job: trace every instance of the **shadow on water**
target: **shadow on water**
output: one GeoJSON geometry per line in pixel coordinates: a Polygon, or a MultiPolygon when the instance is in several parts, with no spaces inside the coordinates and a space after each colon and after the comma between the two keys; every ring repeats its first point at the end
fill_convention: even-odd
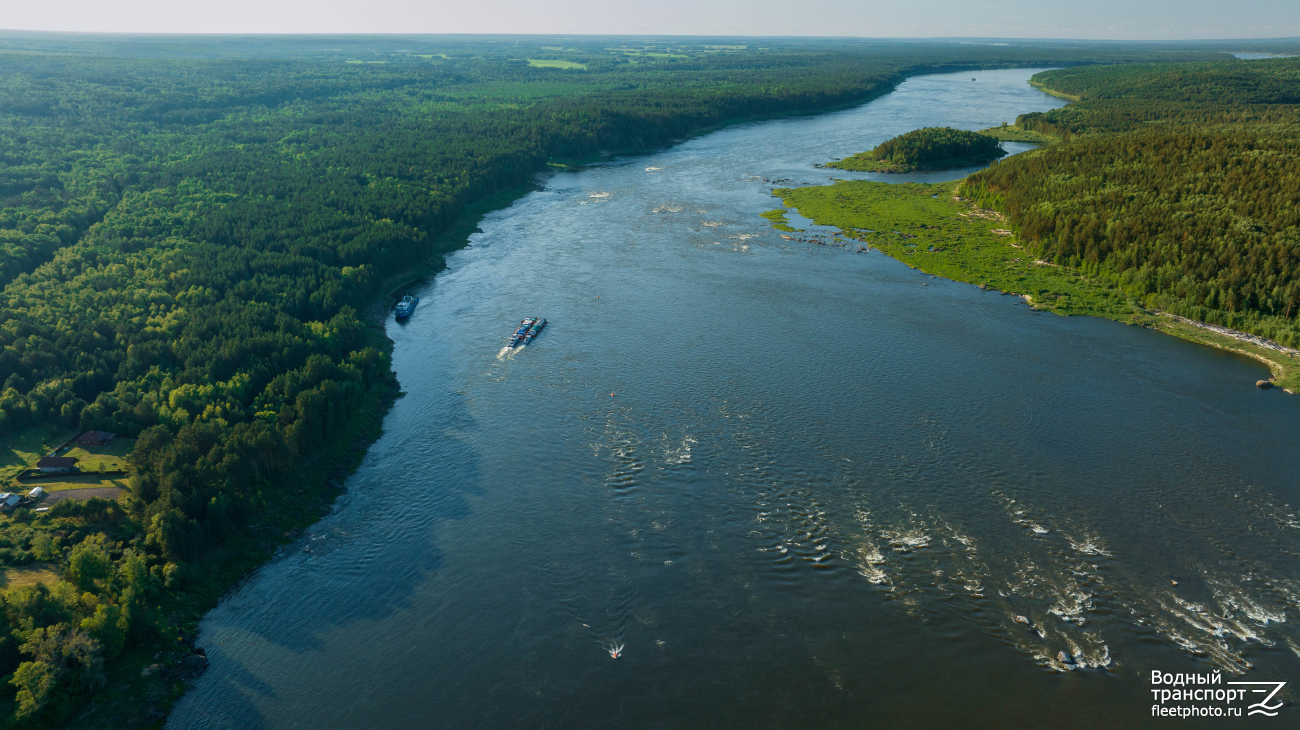
{"type": "MultiPolygon", "coordinates": [[[[400,398],[384,421],[384,433],[346,484],[348,491],[338,500],[333,511],[250,576],[202,621],[199,645],[206,647],[211,664],[171,716],[168,728],[260,728],[267,725],[259,707],[277,701],[276,683],[313,673],[314,657],[343,634],[382,622],[409,609],[413,593],[439,571],[444,559],[436,543],[439,527],[472,514],[469,498],[481,492],[477,455],[458,435],[473,430],[472,418],[462,398],[452,392],[406,393],[400,398]]],[[[396,339],[426,336],[430,325],[419,320],[419,313],[405,323],[388,322],[390,335],[396,339]]],[[[437,346],[420,347],[421,369],[431,377],[447,365],[437,346]]],[[[430,315],[432,280],[420,288],[407,287],[421,296],[423,314],[430,315]]]]}

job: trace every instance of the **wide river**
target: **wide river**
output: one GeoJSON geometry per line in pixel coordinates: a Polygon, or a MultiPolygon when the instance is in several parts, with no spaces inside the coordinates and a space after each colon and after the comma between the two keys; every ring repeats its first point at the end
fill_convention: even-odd
{"type": "Polygon", "coordinates": [[[884,256],[782,239],[758,214],[775,207],[772,185],[822,184],[830,171],[813,167],[921,126],[981,128],[1061,103],[1027,86],[1032,69],[912,77],[891,94],[848,111],[733,126],[658,153],[548,177],[541,189],[490,216],[444,272],[417,288],[423,302],[407,324],[388,324],[404,394],[334,512],[247,580],[205,619],[201,636],[213,664],[172,715],[168,728],[1007,727],[1164,727],[1151,717],[1150,672],[1222,672],[1225,680],[1291,681],[1279,696],[1296,697],[1300,665],[1300,397],[1252,387],[1267,372],[1256,362],[1113,321],[1032,313],[1019,299],[927,276],[884,256]],[[547,316],[550,325],[531,346],[505,356],[505,338],[526,315],[547,316]]]}

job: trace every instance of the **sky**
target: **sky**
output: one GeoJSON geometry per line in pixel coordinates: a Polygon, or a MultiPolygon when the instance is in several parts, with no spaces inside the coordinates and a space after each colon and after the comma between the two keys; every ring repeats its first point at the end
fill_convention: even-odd
{"type": "Polygon", "coordinates": [[[0,0],[0,29],[153,33],[488,33],[909,37],[1049,38],[1135,40],[1230,39],[1300,37],[1300,0],[957,0],[521,0],[183,0],[0,0]]]}

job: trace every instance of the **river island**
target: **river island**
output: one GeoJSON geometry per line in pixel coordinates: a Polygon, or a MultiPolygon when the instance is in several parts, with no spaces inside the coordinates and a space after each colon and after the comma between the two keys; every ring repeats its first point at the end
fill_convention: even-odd
{"type": "Polygon", "coordinates": [[[984,165],[1008,154],[998,143],[998,139],[990,135],[947,127],[928,127],[909,132],[887,140],[871,150],[827,164],[826,167],[853,171],[891,173],[903,173],[921,170],[939,170],[984,165]]]}

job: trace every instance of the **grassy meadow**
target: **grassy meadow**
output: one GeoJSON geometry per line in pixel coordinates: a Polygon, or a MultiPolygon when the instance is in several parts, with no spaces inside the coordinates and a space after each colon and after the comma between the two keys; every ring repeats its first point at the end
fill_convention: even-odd
{"type": "Polygon", "coordinates": [[[1023,128],[1013,124],[1005,124],[1001,126],[980,130],[979,133],[1003,141],[1029,143],[1046,145],[1059,141],[1056,137],[1040,132],[1023,128]]]}
{"type": "Polygon", "coordinates": [[[69,450],[59,455],[79,459],[78,467],[83,471],[92,472],[115,471],[125,470],[127,466],[127,458],[134,446],[135,439],[118,438],[101,447],[94,447],[86,448],[75,446],[69,450]]]}
{"type": "Polygon", "coordinates": [[[66,429],[56,426],[42,424],[8,434],[0,439],[0,483],[7,483],[20,474],[32,468],[38,460],[75,436],[79,431],[66,429]]]}
{"type": "Polygon", "coordinates": [[[38,486],[51,493],[72,490],[107,488],[127,489],[129,479],[125,476],[105,477],[93,475],[71,475],[61,478],[46,480],[36,480],[17,483],[5,488],[14,489],[24,493],[38,486]]]}
{"type": "Polygon", "coordinates": [[[543,68],[550,68],[573,69],[584,70],[587,68],[586,64],[564,60],[546,59],[527,59],[529,66],[543,68]]]}

